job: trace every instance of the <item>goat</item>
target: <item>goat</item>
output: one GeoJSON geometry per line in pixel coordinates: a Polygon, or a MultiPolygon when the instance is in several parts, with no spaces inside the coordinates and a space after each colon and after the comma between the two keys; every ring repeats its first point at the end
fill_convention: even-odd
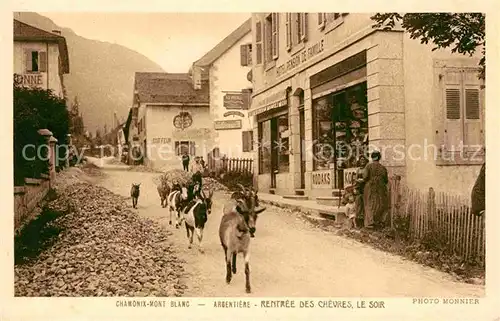
{"type": "Polygon", "coordinates": [[[137,208],[138,199],[140,194],[140,184],[142,183],[136,184],[132,183],[131,192],[132,202],[133,208],[137,208]]]}
{"type": "Polygon", "coordinates": [[[222,247],[225,255],[226,271],[226,283],[229,284],[232,278],[232,274],[236,274],[236,257],[238,253],[242,253],[245,260],[246,292],[251,293],[249,260],[250,254],[249,250],[250,238],[255,237],[256,227],[256,222],[258,215],[266,209],[265,207],[259,208],[259,202],[257,194],[258,190],[248,190],[240,184],[237,185],[241,188],[241,192],[236,192],[232,194],[231,199],[223,208],[223,214],[219,229],[219,235],[222,247]]]}
{"type": "Polygon", "coordinates": [[[163,208],[167,206],[167,198],[171,191],[170,187],[167,183],[166,181],[162,180],[158,186],[157,187],[158,192],[160,197],[161,203],[161,207],[163,207],[163,208]]]}
{"type": "Polygon", "coordinates": [[[184,207],[185,203],[188,198],[188,192],[186,187],[178,184],[174,184],[172,190],[169,195],[167,199],[170,217],[169,215],[169,224],[172,225],[172,216],[175,211],[176,215],[176,222],[175,227],[179,229],[180,221],[180,212],[184,207]]]}
{"type": "Polygon", "coordinates": [[[182,213],[182,217],[181,222],[184,221],[189,242],[188,248],[191,249],[193,241],[194,232],[196,232],[197,237],[199,242],[199,252],[204,253],[202,245],[203,231],[206,223],[211,212],[212,204],[213,191],[210,191],[208,197],[201,190],[201,198],[197,198],[194,204],[190,208],[186,208],[182,213]]]}

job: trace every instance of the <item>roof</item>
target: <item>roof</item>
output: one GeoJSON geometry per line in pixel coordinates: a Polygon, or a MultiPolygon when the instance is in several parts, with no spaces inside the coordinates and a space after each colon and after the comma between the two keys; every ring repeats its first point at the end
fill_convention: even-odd
{"type": "Polygon", "coordinates": [[[211,50],[198,60],[194,64],[198,66],[206,66],[210,65],[220,57],[227,51],[232,47],[242,38],[247,34],[251,32],[251,18],[249,18],[241,25],[225,38],[211,50]]]}
{"type": "Polygon", "coordinates": [[[13,30],[14,36],[14,41],[39,42],[54,42],[58,44],[60,57],[61,57],[61,73],[65,74],[69,73],[69,56],[65,37],[43,30],[14,19],[14,26],[13,30]]]}
{"type": "MultiPolygon", "coordinates": [[[[187,73],[174,73],[152,72],[135,72],[134,92],[138,94],[140,103],[184,103],[195,104],[197,103],[205,105],[209,105],[209,93],[208,86],[203,86],[202,89],[196,90],[194,89],[190,75],[187,73]]],[[[134,97],[134,104],[136,101],[134,97]]]]}

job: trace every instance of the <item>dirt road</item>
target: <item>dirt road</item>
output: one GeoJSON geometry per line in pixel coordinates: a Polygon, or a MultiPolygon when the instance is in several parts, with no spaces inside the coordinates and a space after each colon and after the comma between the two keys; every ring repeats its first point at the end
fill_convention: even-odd
{"type": "MultiPolygon", "coordinates": [[[[484,286],[454,282],[449,275],[378,250],[352,240],[337,236],[304,224],[302,220],[287,212],[275,207],[269,207],[260,217],[257,223],[256,237],[252,239],[250,267],[253,294],[246,294],[244,288],[244,268],[242,257],[238,257],[238,271],[229,286],[225,282],[225,269],[224,256],[218,238],[218,229],[223,201],[227,196],[216,192],[214,196],[214,205],[205,230],[203,243],[205,254],[198,253],[196,237],[192,250],[188,249],[185,227],[174,232],[174,240],[180,256],[187,262],[186,269],[189,274],[187,278],[188,289],[186,296],[216,296],[220,297],[235,296],[278,296],[381,297],[484,296],[484,286]]],[[[131,183],[141,183],[141,193],[137,210],[139,215],[157,220],[171,230],[176,228],[168,225],[168,214],[166,208],[161,208],[153,178],[159,174],[107,170],[108,175],[100,184],[118,194],[129,196],[131,183]]]]}

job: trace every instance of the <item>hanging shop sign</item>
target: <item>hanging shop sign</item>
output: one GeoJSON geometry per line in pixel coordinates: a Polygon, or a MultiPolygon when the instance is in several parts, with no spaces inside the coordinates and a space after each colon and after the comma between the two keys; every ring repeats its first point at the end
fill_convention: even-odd
{"type": "Polygon", "coordinates": [[[242,121],[240,120],[222,120],[220,121],[215,121],[214,124],[214,128],[217,130],[224,130],[237,129],[241,129],[242,127],[242,121]]]}
{"type": "Polygon", "coordinates": [[[187,128],[191,126],[193,122],[193,120],[191,116],[188,112],[182,112],[175,116],[173,120],[173,124],[175,128],[183,129],[187,128]]]}
{"type": "Polygon", "coordinates": [[[302,50],[297,53],[290,59],[281,65],[276,68],[276,77],[279,77],[284,74],[298,67],[311,59],[317,55],[324,51],[324,39],[323,39],[313,45],[302,50]]]}
{"type": "Polygon", "coordinates": [[[245,92],[226,92],[223,98],[223,106],[227,109],[245,109],[245,110],[249,108],[249,93],[245,92]]]}
{"type": "Polygon", "coordinates": [[[234,116],[245,117],[243,113],[238,111],[228,111],[230,112],[226,112],[223,114],[223,118],[224,117],[234,116]]]}

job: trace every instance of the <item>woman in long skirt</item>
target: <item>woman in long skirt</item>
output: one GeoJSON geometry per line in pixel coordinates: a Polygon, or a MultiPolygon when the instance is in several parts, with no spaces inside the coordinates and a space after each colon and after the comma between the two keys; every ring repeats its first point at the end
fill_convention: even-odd
{"type": "Polygon", "coordinates": [[[365,167],[363,174],[363,179],[365,183],[363,196],[364,204],[364,223],[365,227],[383,227],[384,220],[388,207],[389,200],[388,191],[388,175],[387,170],[384,166],[380,164],[381,154],[377,150],[371,154],[372,162],[365,167]]]}

